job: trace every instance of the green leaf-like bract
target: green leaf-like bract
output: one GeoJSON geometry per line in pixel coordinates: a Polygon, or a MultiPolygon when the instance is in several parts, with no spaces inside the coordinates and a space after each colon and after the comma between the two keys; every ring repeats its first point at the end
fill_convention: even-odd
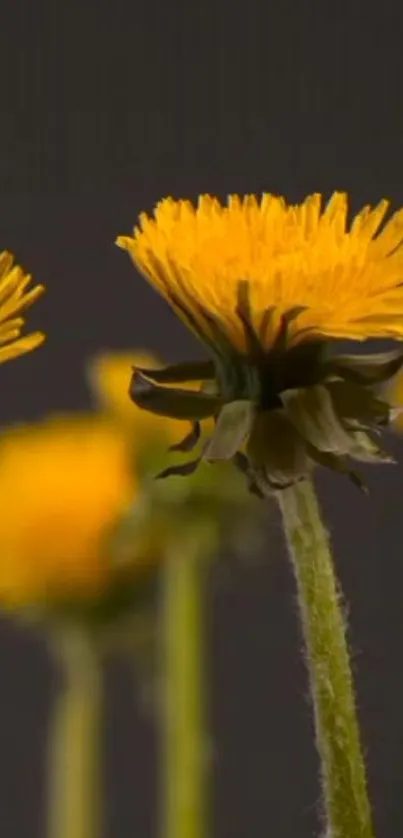
{"type": "Polygon", "coordinates": [[[218,417],[215,430],[204,451],[203,455],[203,459],[208,461],[223,460],[231,459],[236,453],[249,436],[252,428],[255,410],[253,403],[248,400],[240,400],[231,402],[223,407],[218,417]]]}
{"type": "Polygon", "coordinates": [[[210,417],[218,413],[221,403],[217,397],[200,391],[192,391],[181,388],[165,387],[154,383],[137,370],[133,373],[129,393],[131,398],[139,407],[156,414],[176,419],[198,420],[210,417]]]}

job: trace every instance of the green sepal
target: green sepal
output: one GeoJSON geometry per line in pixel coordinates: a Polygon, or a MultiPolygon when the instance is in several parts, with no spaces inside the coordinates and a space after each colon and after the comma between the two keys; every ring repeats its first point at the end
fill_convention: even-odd
{"type": "Polygon", "coordinates": [[[155,384],[138,370],[134,370],[129,391],[130,397],[137,406],[156,414],[175,419],[183,419],[196,420],[210,417],[218,413],[222,402],[215,396],[199,391],[192,391],[180,388],[165,387],[155,384]]]}
{"type": "Polygon", "coordinates": [[[353,442],[352,438],[347,429],[342,424],[335,411],[330,394],[325,386],[318,385],[310,388],[284,391],[281,395],[281,399],[287,412],[287,416],[304,439],[320,451],[329,452],[340,455],[348,454],[351,449],[353,442]]]}
{"type": "Polygon", "coordinates": [[[367,495],[368,493],[368,489],[362,477],[355,470],[351,469],[345,457],[341,457],[330,452],[320,451],[313,446],[308,446],[308,452],[314,462],[321,466],[336,472],[344,476],[347,476],[354,485],[367,495]]]}
{"type": "Polygon", "coordinates": [[[247,456],[242,452],[238,451],[233,458],[233,462],[237,467],[246,477],[248,481],[248,486],[249,492],[261,499],[262,499],[266,496],[259,487],[255,479],[252,468],[247,456]]]}
{"type": "Polygon", "coordinates": [[[191,431],[187,434],[181,442],[171,445],[169,449],[170,451],[187,452],[191,451],[197,444],[200,438],[201,434],[201,426],[199,421],[193,422],[191,431]]]}
{"type": "Polygon", "coordinates": [[[250,284],[248,280],[242,280],[238,283],[237,290],[237,303],[235,312],[243,325],[248,358],[258,360],[265,356],[264,355],[262,344],[252,322],[252,311],[250,301],[250,284]]]}
{"type": "Polygon", "coordinates": [[[403,366],[403,350],[400,348],[388,352],[364,355],[346,355],[332,358],[326,364],[326,368],[328,372],[347,380],[363,385],[369,385],[381,383],[393,377],[403,366]]]}
{"type": "Polygon", "coordinates": [[[351,381],[335,381],[326,383],[326,388],[330,394],[332,399],[333,405],[338,416],[343,420],[357,420],[370,426],[386,426],[390,420],[391,408],[386,402],[378,398],[371,390],[351,381]]]}
{"type": "Polygon", "coordinates": [[[283,409],[259,411],[256,415],[252,431],[249,438],[246,450],[251,467],[251,472],[255,477],[257,484],[279,489],[290,485],[309,474],[310,464],[305,442],[283,409]]]}
{"type": "MultiPolygon", "coordinates": [[[[279,329],[272,347],[271,352],[275,354],[285,352],[288,347],[289,341],[289,327],[294,320],[302,313],[306,310],[307,307],[302,305],[297,305],[284,312],[281,316],[280,328],[279,329]]],[[[267,326],[276,309],[276,307],[271,307],[268,311],[268,317],[267,326]]]]}
{"type": "Polygon", "coordinates": [[[200,457],[192,461],[188,461],[184,463],[171,466],[165,469],[160,473],[156,477],[156,479],[164,479],[168,477],[175,476],[188,476],[194,473],[200,464],[202,458],[200,457]]]}
{"type": "Polygon", "coordinates": [[[255,408],[253,404],[250,400],[243,399],[243,400],[232,401],[224,406],[219,414],[213,435],[207,444],[203,453],[203,459],[209,461],[232,459],[236,453],[248,437],[252,427],[255,412],[255,408]]]}
{"type": "MultiPolygon", "coordinates": [[[[323,383],[323,366],[326,362],[326,358],[328,350],[326,343],[318,339],[299,343],[289,348],[285,355],[282,364],[281,379],[280,377],[281,390],[312,386],[316,384],[323,383]]],[[[277,365],[282,363],[279,358],[277,365]]]]}
{"type": "Polygon", "coordinates": [[[354,441],[354,446],[350,453],[351,457],[359,461],[371,463],[385,463],[396,464],[396,461],[394,457],[381,449],[369,435],[369,434],[361,431],[357,431],[352,434],[354,441]]]}
{"type": "Polygon", "coordinates": [[[138,371],[148,379],[156,383],[163,384],[186,383],[186,382],[212,380],[215,376],[215,366],[212,360],[187,362],[169,365],[162,368],[151,368],[137,367],[133,368],[134,372],[138,371]]]}

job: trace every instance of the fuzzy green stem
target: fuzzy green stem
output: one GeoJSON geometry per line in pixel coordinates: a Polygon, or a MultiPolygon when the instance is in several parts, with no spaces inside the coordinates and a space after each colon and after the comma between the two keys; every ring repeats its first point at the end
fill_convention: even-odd
{"type": "Polygon", "coordinates": [[[100,813],[101,782],[100,777],[100,718],[101,676],[98,656],[84,632],[70,630],[56,636],[53,648],[61,665],[62,682],[55,703],[51,724],[49,746],[49,777],[48,786],[49,804],[48,838],[99,838],[101,832],[100,813]]]}
{"type": "Polygon", "coordinates": [[[163,655],[162,659],[164,704],[163,733],[164,742],[161,838],[204,838],[208,835],[206,805],[205,720],[203,613],[204,569],[195,533],[193,540],[180,555],[168,555],[165,565],[163,618],[162,623],[163,655]]]}
{"type": "Polygon", "coordinates": [[[355,707],[354,691],[346,638],[346,627],[326,531],[322,523],[314,489],[310,482],[304,481],[278,494],[297,586],[298,598],[307,655],[307,663],[314,708],[317,747],[320,754],[326,828],[326,838],[373,838],[371,814],[367,793],[365,771],[355,707]]]}

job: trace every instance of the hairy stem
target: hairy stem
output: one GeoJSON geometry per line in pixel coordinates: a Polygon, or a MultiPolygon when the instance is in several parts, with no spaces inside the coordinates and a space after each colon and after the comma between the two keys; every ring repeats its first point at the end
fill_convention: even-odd
{"type": "Polygon", "coordinates": [[[326,838],[373,838],[373,832],[370,807],[367,794],[365,769],[355,708],[354,691],[346,638],[346,628],[327,534],[322,523],[313,486],[310,482],[304,481],[282,492],[278,496],[297,586],[298,599],[306,648],[307,663],[314,709],[317,746],[321,760],[324,812],[326,820],[326,838]]]}
{"type": "Polygon", "coordinates": [[[205,838],[208,833],[206,807],[205,722],[204,709],[204,643],[203,618],[204,568],[196,544],[190,543],[189,549],[185,549],[182,555],[168,555],[165,567],[165,577],[162,633],[164,646],[163,650],[164,718],[163,728],[164,744],[163,772],[163,804],[161,838],[205,838]]]}
{"type": "Polygon", "coordinates": [[[49,779],[48,783],[49,805],[48,838],[100,838],[100,767],[100,715],[101,677],[99,659],[84,632],[70,630],[56,636],[53,648],[61,665],[62,682],[55,703],[51,724],[49,746],[49,779]]]}

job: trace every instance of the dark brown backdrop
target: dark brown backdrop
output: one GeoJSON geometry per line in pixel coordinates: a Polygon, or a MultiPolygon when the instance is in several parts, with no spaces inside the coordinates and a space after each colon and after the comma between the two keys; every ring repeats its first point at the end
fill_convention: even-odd
{"type": "MultiPolygon", "coordinates": [[[[33,418],[47,411],[84,407],[89,401],[82,370],[83,359],[100,347],[149,346],[173,359],[198,349],[169,311],[133,271],[126,256],[112,246],[116,233],[129,231],[139,211],[166,194],[184,198],[205,190],[223,196],[229,191],[276,191],[298,201],[309,191],[349,190],[353,209],[386,196],[403,206],[402,12],[385,3],[372,12],[369,4],[334,3],[209,0],[199,4],[179,0],[58,2],[53,0],[13,0],[1,12],[0,246],[14,250],[20,261],[48,286],[47,297],[30,313],[29,322],[49,332],[46,348],[0,369],[3,421],[33,418]]],[[[212,661],[212,725],[216,735],[214,829],[215,838],[309,838],[317,833],[317,770],[292,583],[283,554],[278,520],[271,514],[266,563],[251,570],[220,574],[213,586],[209,619],[212,661]]],[[[335,543],[341,577],[351,609],[352,638],[361,713],[379,838],[398,838],[403,832],[403,612],[401,606],[403,579],[403,445],[395,442],[401,466],[370,471],[372,494],[368,500],[336,478],[321,477],[322,494],[335,543]]],[[[47,710],[55,686],[42,641],[3,624],[0,635],[0,828],[3,838],[39,838],[43,837],[44,745],[47,710]]],[[[155,838],[155,734],[132,697],[128,675],[118,666],[109,675],[107,750],[106,838],[155,838]]]]}

